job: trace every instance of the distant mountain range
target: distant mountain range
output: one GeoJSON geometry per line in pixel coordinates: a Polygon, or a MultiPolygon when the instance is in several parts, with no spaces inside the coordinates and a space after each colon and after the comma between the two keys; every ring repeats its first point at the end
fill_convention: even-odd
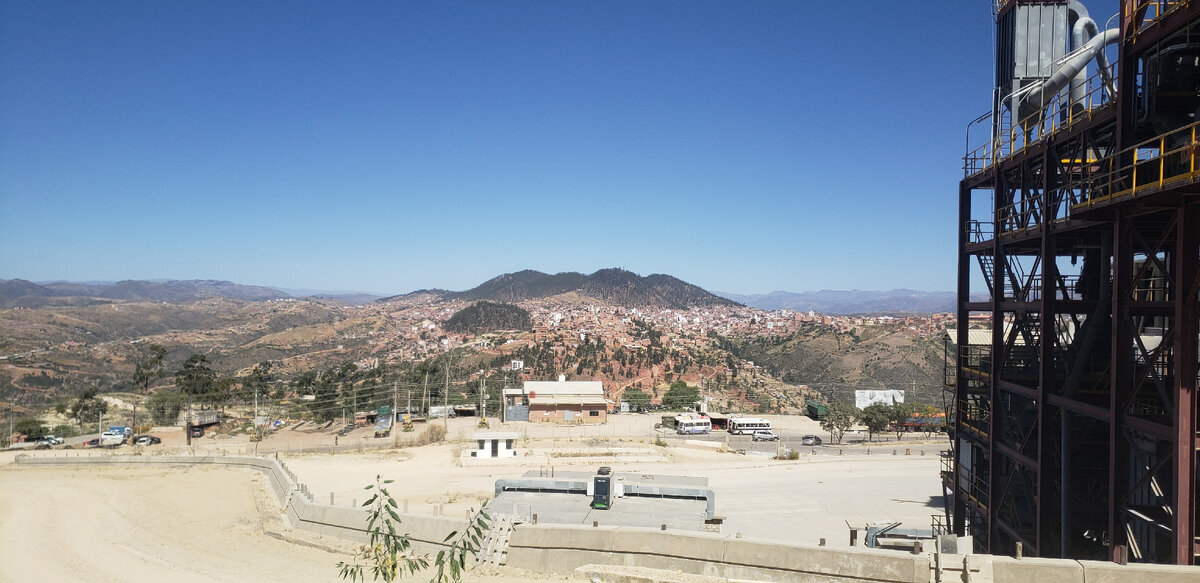
{"type": "Polygon", "coordinates": [[[896,289],[888,291],[872,291],[852,290],[848,291],[826,290],[799,293],[778,291],[767,294],[744,295],[722,292],[716,294],[751,307],[768,310],[790,309],[800,311],[811,311],[828,314],[911,313],[938,313],[953,312],[956,308],[956,292],[929,292],[904,289],[896,289]]]}
{"type": "Polygon", "coordinates": [[[430,294],[438,298],[511,303],[547,298],[571,293],[603,303],[640,308],[685,309],[697,307],[745,305],[766,310],[788,309],[833,314],[898,313],[934,313],[949,312],[955,309],[955,292],[928,292],[904,289],[885,291],[859,291],[774,292],[767,294],[745,295],[721,292],[713,293],[669,275],[655,274],[643,276],[621,269],[609,268],[587,275],[576,272],[550,274],[529,270],[500,275],[466,291],[425,289],[386,298],[359,292],[322,292],[310,290],[287,290],[212,280],[188,280],[96,282],[60,282],[36,283],[20,279],[0,280],[0,308],[78,305],[127,301],[158,301],[176,303],[212,298],[259,301],[292,297],[319,297],[357,304],[430,294]]]}
{"type": "Polygon", "coordinates": [[[260,301],[290,297],[287,293],[269,287],[240,285],[225,281],[206,280],[168,281],[151,281],[127,280],[114,283],[87,283],[57,282],[41,284],[19,279],[0,281],[0,307],[38,307],[50,305],[84,305],[110,301],[159,301],[177,303],[210,298],[225,298],[249,301],[260,301]]]}

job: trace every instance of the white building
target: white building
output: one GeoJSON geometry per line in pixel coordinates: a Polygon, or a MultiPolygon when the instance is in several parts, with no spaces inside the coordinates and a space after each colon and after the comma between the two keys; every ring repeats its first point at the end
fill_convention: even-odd
{"type": "Polygon", "coordinates": [[[505,458],[516,457],[514,443],[520,434],[513,432],[478,432],[471,435],[477,444],[477,449],[471,452],[471,457],[482,458],[505,458]]]}

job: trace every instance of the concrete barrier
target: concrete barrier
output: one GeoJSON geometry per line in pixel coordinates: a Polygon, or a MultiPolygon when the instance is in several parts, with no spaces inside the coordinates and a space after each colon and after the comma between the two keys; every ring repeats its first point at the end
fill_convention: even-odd
{"type": "Polygon", "coordinates": [[[1028,583],[1033,580],[1039,583],[1121,583],[1137,581],[1152,581],[1156,583],[1195,583],[1200,580],[1200,567],[1135,563],[1124,565],[1101,561],[1030,558],[997,557],[992,557],[992,573],[994,583],[1028,583]]]}
{"type": "Polygon", "coordinates": [[[834,549],[781,544],[776,541],[742,539],[718,534],[665,532],[645,528],[623,527],[593,528],[561,525],[545,526],[521,525],[511,535],[508,553],[508,565],[535,571],[567,574],[587,564],[653,568],[716,577],[786,582],[847,581],[901,583],[927,583],[930,579],[929,557],[891,551],[834,549]]]}

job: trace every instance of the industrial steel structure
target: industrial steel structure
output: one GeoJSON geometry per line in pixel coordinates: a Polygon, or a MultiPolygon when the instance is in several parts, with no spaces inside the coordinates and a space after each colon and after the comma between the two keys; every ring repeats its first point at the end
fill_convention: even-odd
{"type": "Polygon", "coordinates": [[[1200,1],[1120,0],[1119,14],[1092,17],[1078,1],[997,0],[996,4],[995,92],[990,112],[968,125],[964,175],[959,191],[957,367],[947,382],[955,397],[953,445],[942,475],[951,498],[950,527],[957,533],[972,535],[978,551],[1055,557],[1191,564],[1200,559],[1197,484],[1197,397],[1200,321],[1200,1]]]}

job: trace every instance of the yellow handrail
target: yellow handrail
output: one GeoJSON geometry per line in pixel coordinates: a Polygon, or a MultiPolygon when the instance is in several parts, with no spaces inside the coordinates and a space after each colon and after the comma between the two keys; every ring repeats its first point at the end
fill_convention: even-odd
{"type": "MultiPolygon", "coordinates": [[[[1002,110],[998,126],[999,132],[990,140],[968,151],[964,156],[964,174],[969,177],[986,169],[1001,160],[1015,154],[1063,129],[1073,127],[1076,123],[1091,119],[1095,111],[1108,105],[1111,101],[1103,82],[1103,75],[1097,72],[1088,78],[1081,110],[1076,112],[1069,101],[1056,99],[1040,110],[1014,123],[1011,110],[1002,110]]],[[[1116,76],[1116,63],[1110,66],[1112,77],[1116,76]]]]}
{"type": "Polygon", "coordinates": [[[1125,197],[1135,197],[1146,191],[1148,185],[1152,191],[1159,191],[1178,182],[1194,182],[1200,177],[1196,164],[1200,145],[1197,141],[1197,129],[1200,125],[1199,121],[1151,138],[1098,161],[1096,166],[1107,165],[1107,171],[1101,179],[1093,179],[1083,184],[1069,184],[1068,188],[1080,187],[1088,192],[1085,199],[1073,205],[1073,209],[1087,208],[1099,203],[1125,197]],[[1140,172],[1144,177],[1144,172],[1151,172],[1150,180],[1144,185],[1139,178],[1140,172]],[[1127,186],[1117,190],[1126,175],[1130,179],[1127,186]],[[1167,150],[1171,143],[1182,144],[1173,149],[1167,150]],[[1122,159],[1130,159],[1130,164],[1120,165],[1122,159]]]}

